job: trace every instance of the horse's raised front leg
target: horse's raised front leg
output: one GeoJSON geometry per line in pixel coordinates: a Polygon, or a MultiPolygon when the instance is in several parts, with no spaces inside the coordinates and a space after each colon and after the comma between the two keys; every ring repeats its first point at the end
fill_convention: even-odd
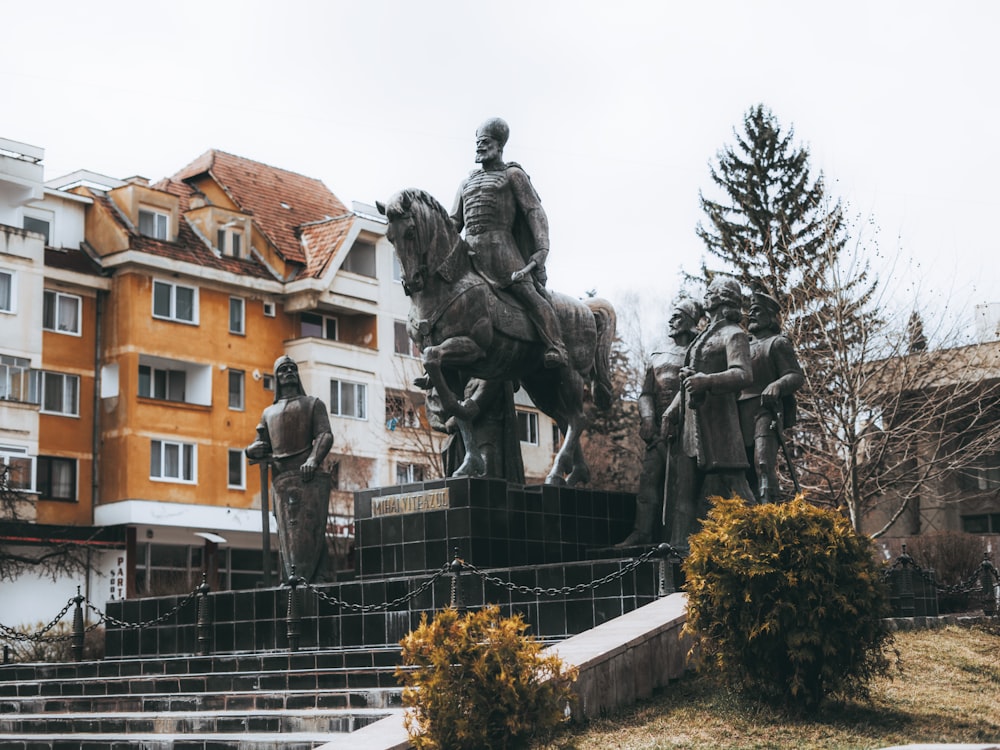
{"type": "Polygon", "coordinates": [[[484,357],[486,352],[470,337],[460,336],[447,339],[438,345],[425,348],[422,354],[423,366],[433,386],[437,389],[443,408],[447,415],[454,416],[459,420],[473,420],[479,414],[479,406],[471,399],[459,400],[459,396],[452,390],[443,373],[443,367],[457,367],[470,364],[484,357]]]}

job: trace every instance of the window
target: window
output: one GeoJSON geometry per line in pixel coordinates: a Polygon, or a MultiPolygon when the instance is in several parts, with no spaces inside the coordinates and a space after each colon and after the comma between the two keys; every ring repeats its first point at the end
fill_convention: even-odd
{"type": "Polygon", "coordinates": [[[419,428],[421,423],[417,409],[412,398],[406,393],[387,391],[385,404],[386,416],[386,428],[392,431],[398,428],[419,428]]]}
{"type": "Polygon", "coordinates": [[[245,468],[246,462],[243,449],[229,449],[228,454],[228,475],[227,484],[229,488],[238,489],[245,489],[245,468]]]}
{"type": "Polygon", "coordinates": [[[264,390],[273,392],[275,388],[274,376],[270,374],[263,374],[262,379],[262,383],[264,390]]]}
{"type": "Polygon", "coordinates": [[[156,440],[151,440],[150,479],[193,483],[195,479],[195,472],[196,450],[193,444],[156,440]]]}
{"type": "Polygon", "coordinates": [[[34,491],[34,480],[35,476],[34,465],[35,458],[28,454],[27,448],[21,446],[7,445],[0,444],[0,465],[7,468],[7,477],[8,487],[15,490],[34,491]]]}
{"type": "Polygon", "coordinates": [[[241,248],[242,242],[242,232],[220,228],[217,232],[217,247],[220,253],[224,255],[228,255],[239,258],[243,256],[241,248]]]}
{"type": "Polygon", "coordinates": [[[231,297],[229,301],[229,332],[242,335],[245,334],[245,301],[241,298],[231,297]]]}
{"type": "Polygon", "coordinates": [[[330,340],[338,340],[338,319],[334,317],[319,314],[307,313],[301,313],[301,336],[322,338],[330,340]]]}
{"type": "Polygon", "coordinates": [[[402,321],[394,321],[394,350],[396,354],[415,357],[420,357],[420,352],[415,343],[411,340],[407,331],[406,323],[402,321]]]}
{"type": "Polygon", "coordinates": [[[144,209],[140,209],[138,214],[139,218],[139,230],[140,234],[157,239],[168,240],[169,216],[161,212],[144,209]]]}
{"type": "Polygon", "coordinates": [[[268,302],[266,301],[262,303],[263,315],[266,317],[275,317],[276,311],[276,307],[274,302],[268,302]]]}
{"type": "Polygon", "coordinates": [[[376,278],[375,245],[372,241],[358,239],[354,244],[343,262],[342,269],[372,278],[376,278]]]}
{"type": "Polygon", "coordinates": [[[517,410],[518,431],[519,437],[521,442],[533,445],[539,445],[539,438],[538,415],[533,412],[528,412],[517,410]]]}
{"type": "Polygon", "coordinates": [[[14,305],[15,299],[14,290],[14,275],[11,271],[0,270],[0,312],[14,312],[14,305]]]}
{"type": "Polygon", "coordinates": [[[559,451],[562,440],[562,435],[558,425],[554,423],[552,425],[552,450],[555,454],[559,451]]]}
{"type": "Polygon", "coordinates": [[[162,281],[153,281],[153,317],[195,324],[197,316],[197,290],[193,288],[162,281]]]}
{"type": "Polygon", "coordinates": [[[244,389],[245,375],[243,371],[230,369],[228,372],[228,404],[230,409],[243,411],[244,407],[244,389]]]}
{"type": "Polygon", "coordinates": [[[80,335],[81,303],[81,298],[77,296],[46,290],[43,297],[43,329],[56,332],[80,335]]]}
{"type": "Polygon", "coordinates": [[[23,220],[23,227],[25,230],[44,235],[46,246],[51,246],[51,225],[49,221],[35,217],[25,216],[23,220]]]}
{"type": "Polygon", "coordinates": [[[41,408],[42,412],[72,416],[79,416],[79,376],[48,372],[42,372],[42,383],[41,408]]]}
{"type": "Polygon", "coordinates": [[[72,459],[58,457],[38,456],[37,463],[36,488],[42,498],[51,500],[72,501],[77,501],[77,462],[72,459]]]}
{"type": "Polygon", "coordinates": [[[30,363],[29,359],[0,354],[0,400],[20,401],[28,403],[39,403],[39,372],[30,369],[30,363]]]}
{"type": "Polygon", "coordinates": [[[961,516],[962,531],[966,533],[981,534],[995,534],[1000,533],[1000,513],[988,514],[965,516],[961,516]]]}
{"type": "Polygon", "coordinates": [[[183,370],[168,369],[140,364],[139,369],[139,396],[143,397],[182,402],[186,401],[187,379],[187,373],[183,370]]]}
{"type": "Polygon", "coordinates": [[[400,464],[396,465],[396,480],[397,484],[403,484],[424,481],[424,467],[416,464],[400,464]]]}
{"type": "Polygon", "coordinates": [[[393,281],[402,282],[402,270],[400,262],[395,252],[392,252],[392,259],[393,262],[392,267],[392,275],[393,281]]]}
{"type": "Polygon", "coordinates": [[[359,419],[366,419],[366,385],[358,383],[330,380],[331,386],[330,408],[332,414],[359,419]]]}

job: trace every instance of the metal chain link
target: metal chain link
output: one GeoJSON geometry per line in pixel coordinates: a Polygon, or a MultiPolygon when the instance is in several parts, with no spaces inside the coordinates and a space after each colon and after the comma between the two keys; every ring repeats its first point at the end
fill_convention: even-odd
{"type": "Polygon", "coordinates": [[[412,591],[388,602],[377,604],[362,605],[345,601],[327,594],[310,583],[302,581],[301,585],[314,593],[320,599],[334,606],[345,608],[357,612],[368,612],[393,609],[415,598],[427,590],[449,570],[449,565],[446,564],[429,579],[412,591]]]}
{"type": "Polygon", "coordinates": [[[169,611],[154,619],[135,623],[124,621],[107,614],[96,607],[87,600],[87,608],[101,619],[99,623],[108,623],[117,627],[125,629],[139,629],[162,623],[178,612],[196,598],[198,594],[198,588],[196,588],[169,611]]]}
{"type": "Polygon", "coordinates": [[[620,570],[609,574],[593,581],[559,588],[554,587],[542,588],[516,584],[488,574],[471,563],[460,561],[463,568],[470,571],[487,582],[510,591],[519,593],[549,596],[567,595],[571,593],[581,593],[590,589],[595,589],[605,584],[623,577],[636,569],[659,551],[659,547],[654,547],[629,563],[620,570]]]}
{"type": "MultiPolygon", "coordinates": [[[[75,603],[75,597],[71,597],[62,609],[46,626],[32,634],[26,634],[15,631],[7,626],[0,623],[0,633],[13,640],[28,641],[38,641],[43,639],[45,633],[52,629],[65,615],[75,603]]],[[[59,636],[54,636],[52,639],[62,638],[59,636]]]]}
{"type": "MultiPolygon", "coordinates": [[[[73,633],[46,637],[45,634],[57,625],[76,602],[76,597],[71,597],[63,608],[45,627],[31,634],[18,632],[0,622],[0,635],[9,640],[27,642],[59,642],[73,639],[73,633]]],[[[87,627],[84,632],[89,632],[100,626],[102,622],[97,622],[87,627]]]]}
{"type": "Polygon", "coordinates": [[[992,563],[988,560],[982,563],[965,579],[956,584],[946,587],[938,586],[938,593],[955,594],[961,594],[982,593],[981,572],[985,564],[986,569],[990,572],[994,580],[1000,582],[1000,574],[992,563]]]}

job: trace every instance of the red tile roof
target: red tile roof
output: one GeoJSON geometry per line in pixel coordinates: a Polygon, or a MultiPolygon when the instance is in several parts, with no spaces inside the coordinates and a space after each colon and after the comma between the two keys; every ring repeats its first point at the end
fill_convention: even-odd
{"type": "MultiPolygon", "coordinates": [[[[267,267],[254,257],[244,259],[218,254],[208,247],[203,239],[197,235],[185,219],[181,218],[177,242],[160,240],[142,235],[131,225],[107,194],[91,191],[95,204],[103,205],[109,213],[130,234],[130,249],[178,261],[189,262],[200,266],[257,278],[274,279],[274,275],[267,267]]],[[[187,184],[166,179],[152,187],[179,196],[181,214],[189,209],[188,201],[193,192],[187,184]]]]}
{"type": "Polygon", "coordinates": [[[217,150],[210,150],[174,175],[173,180],[181,181],[207,173],[223,188],[241,211],[252,214],[256,226],[274,245],[284,259],[314,267],[319,264],[325,266],[330,258],[318,259],[308,258],[299,241],[299,229],[305,225],[347,216],[351,213],[321,181],[292,172],[217,150]]]}
{"type": "Polygon", "coordinates": [[[315,223],[301,228],[301,243],[307,259],[305,275],[311,277],[318,278],[324,274],[343,243],[356,218],[352,215],[315,223]]]}

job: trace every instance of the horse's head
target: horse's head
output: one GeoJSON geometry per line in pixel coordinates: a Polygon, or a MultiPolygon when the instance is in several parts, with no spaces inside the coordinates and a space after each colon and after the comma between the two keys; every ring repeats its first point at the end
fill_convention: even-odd
{"type": "Polygon", "coordinates": [[[387,204],[377,203],[378,210],[388,218],[386,237],[394,247],[401,267],[403,288],[407,295],[422,291],[427,281],[429,267],[433,270],[441,253],[442,237],[450,250],[454,240],[449,238],[449,231],[453,236],[456,232],[446,212],[439,202],[423,190],[411,188],[401,191],[393,196],[387,204]]]}

